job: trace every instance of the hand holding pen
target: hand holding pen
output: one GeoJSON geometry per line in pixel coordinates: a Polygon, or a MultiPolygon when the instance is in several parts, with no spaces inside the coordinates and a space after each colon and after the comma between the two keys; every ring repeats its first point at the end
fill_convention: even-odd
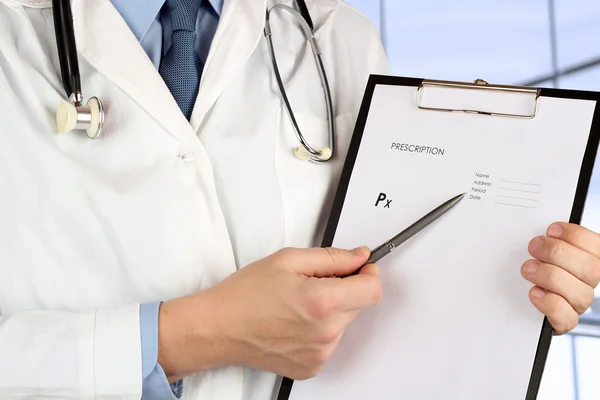
{"type": "Polygon", "coordinates": [[[179,378],[179,371],[200,370],[232,364],[245,365],[295,379],[307,379],[315,376],[335,349],[346,328],[361,310],[378,303],[382,295],[378,266],[373,264],[445,213],[461,199],[462,195],[445,203],[387,242],[370,252],[364,247],[351,251],[334,248],[284,249],[246,266],[210,288],[183,298],[164,302],[161,307],[161,352],[158,359],[168,377],[179,378]],[[185,335],[173,333],[173,327],[189,326],[185,335]],[[343,279],[328,279],[333,276],[348,276],[343,279]]]}

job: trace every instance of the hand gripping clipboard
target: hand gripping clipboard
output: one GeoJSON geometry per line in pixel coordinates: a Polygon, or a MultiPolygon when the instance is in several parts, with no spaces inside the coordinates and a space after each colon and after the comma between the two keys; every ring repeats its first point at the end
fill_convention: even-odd
{"type": "MultiPolygon", "coordinates": [[[[563,120],[563,128],[573,126],[573,130],[580,132],[580,157],[577,161],[577,177],[572,188],[572,196],[566,199],[569,205],[565,220],[579,224],[581,220],[595,163],[600,136],[600,93],[583,91],[501,85],[492,85],[480,79],[473,82],[460,82],[389,76],[373,75],[368,82],[346,158],[322,243],[323,248],[353,242],[345,233],[348,223],[344,216],[355,211],[357,187],[369,164],[365,159],[376,142],[374,138],[380,131],[373,127],[376,123],[378,110],[388,107],[387,114],[391,115],[401,108],[407,118],[411,116],[427,124],[429,120],[445,119],[445,126],[458,125],[467,130],[473,125],[482,124],[487,127],[506,124],[506,132],[511,132],[510,127],[526,126],[554,134],[571,144],[569,129],[542,125],[545,119],[551,118],[549,110],[551,106],[561,110],[565,107],[585,107],[587,114],[572,112],[572,121],[563,120]],[[397,95],[404,98],[404,102],[382,101],[384,94],[392,99],[397,95]]],[[[362,321],[360,317],[349,326],[345,336],[351,337],[341,341],[324,372],[311,380],[297,382],[283,376],[279,390],[278,400],[313,400],[337,398],[352,400],[365,397],[358,394],[363,386],[369,388],[366,392],[378,400],[410,398],[416,400],[433,400],[433,389],[423,384],[423,390],[414,389],[410,394],[402,389],[402,382],[418,381],[429,373],[427,369],[400,367],[392,373],[387,372],[395,367],[394,362],[389,363],[387,369],[377,366],[379,359],[375,356],[361,359],[365,365],[348,368],[346,378],[344,361],[352,366],[352,352],[357,351],[357,331],[367,343],[370,337],[362,331],[361,323],[382,321],[366,317],[362,321]],[[385,376],[379,381],[361,380],[359,370],[370,376],[368,372],[385,376]]],[[[546,317],[541,318],[534,341],[530,341],[531,362],[520,369],[528,376],[513,377],[507,372],[502,384],[507,387],[518,380],[522,386],[517,398],[505,400],[535,400],[539,393],[541,381],[553,333],[553,329],[546,317]]],[[[458,389],[449,385],[446,391],[443,374],[436,375],[432,372],[429,377],[431,386],[439,386],[437,399],[476,400],[467,394],[469,385],[476,386],[479,378],[466,375],[457,377],[464,380],[463,387],[466,391],[459,393],[458,389]]],[[[493,201],[499,212],[518,212],[523,212],[523,218],[529,218],[527,212],[538,212],[543,206],[529,206],[521,200],[515,200],[512,204],[493,201]]],[[[426,138],[430,131],[426,128],[408,122],[389,135],[396,135],[396,142],[401,143],[417,129],[426,138]]],[[[427,236],[411,240],[435,240],[434,234],[441,231],[444,225],[431,228],[427,236]]],[[[444,183],[428,192],[431,197],[439,190],[441,199],[446,195],[444,183]]],[[[396,261],[390,261],[390,265],[382,266],[382,272],[392,268],[396,270],[406,267],[391,266],[396,261]]],[[[504,188],[494,182],[498,190],[520,190],[518,185],[504,188]]],[[[452,141],[447,141],[446,155],[459,150],[451,148],[452,141]]],[[[385,320],[393,320],[396,316],[387,308],[385,320]]],[[[404,146],[404,150],[417,148],[426,153],[421,146],[404,146]]],[[[406,153],[395,153],[392,157],[409,157],[406,153]]],[[[414,160],[422,160],[422,155],[411,154],[414,160]]],[[[440,325],[438,333],[443,336],[445,328],[440,325]]],[[[542,203],[544,194],[541,189],[540,199],[533,199],[542,203]]],[[[474,199],[472,205],[477,208],[481,203],[474,199]]],[[[488,129],[479,129],[482,135],[488,134],[488,129]]],[[[577,151],[572,151],[569,159],[573,160],[577,151]]],[[[551,187],[538,185],[549,192],[551,187]]],[[[483,370],[494,362],[480,366],[483,370]]],[[[373,238],[371,243],[377,243],[380,238],[373,238]]],[[[438,351],[439,358],[443,360],[444,354],[438,351]]],[[[482,172],[482,182],[486,185],[485,176],[482,172]]],[[[389,236],[389,232],[384,232],[381,237],[389,236]]],[[[534,189],[521,191],[534,193],[534,189]]],[[[497,399],[486,395],[487,400],[497,399]]],[[[397,354],[398,359],[402,358],[404,354],[397,354]]],[[[506,178],[499,182],[511,182],[506,178]]],[[[388,146],[386,154],[392,152],[388,146]]],[[[415,219],[413,214],[407,220],[415,219]]],[[[366,314],[375,312],[369,309],[366,314]]],[[[395,227],[397,232],[401,224],[395,227]]],[[[527,128],[520,133],[528,132],[527,128]]]]}

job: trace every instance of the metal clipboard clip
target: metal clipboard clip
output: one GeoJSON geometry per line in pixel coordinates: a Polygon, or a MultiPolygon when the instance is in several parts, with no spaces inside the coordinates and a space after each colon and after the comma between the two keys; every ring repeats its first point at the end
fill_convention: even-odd
{"type": "Polygon", "coordinates": [[[531,119],[535,117],[538,109],[538,102],[540,95],[540,89],[521,86],[499,85],[491,85],[481,79],[477,79],[472,83],[437,80],[423,80],[417,89],[417,105],[420,109],[427,110],[454,112],[460,112],[496,116],[531,119]],[[524,93],[534,95],[531,113],[525,114],[503,113],[483,110],[470,109],[431,107],[422,106],[422,94],[426,87],[437,87],[454,88],[476,90],[483,90],[505,92],[524,93]]]}

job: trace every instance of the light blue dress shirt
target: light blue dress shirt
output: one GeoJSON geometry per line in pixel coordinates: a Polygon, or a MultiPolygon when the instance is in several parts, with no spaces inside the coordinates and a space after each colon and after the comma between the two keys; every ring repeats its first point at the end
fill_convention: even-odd
{"type": "MultiPolygon", "coordinates": [[[[113,5],[128,25],[154,65],[158,69],[162,57],[170,47],[171,33],[171,25],[168,14],[160,12],[166,0],[111,0],[113,5]]],[[[160,302],[153,302],[140,305],[140,331],[142,347],[143,400],[176,400],[174,392],[178,392],[181,388],[181,383],[172,387],[168,382],[164,372],[158,362],[158,315],[160,302]]],[[[199,12],[196,27],[197,38],[196,50],[202,62],[205,63],[219,20],[223,7],[224,0],[203,0],[204,6],[210,8],[208,12],[203,10],[199,12]]]]}

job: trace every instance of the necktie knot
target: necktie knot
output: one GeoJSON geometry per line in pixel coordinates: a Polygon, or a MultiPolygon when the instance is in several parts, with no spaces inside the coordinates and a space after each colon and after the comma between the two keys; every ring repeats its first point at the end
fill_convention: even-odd
{"type": "Polygon", "coordinates": [[[165,4],[171,19],[172,31],[180,30],[195,31],[197,16],[203,0],[167,0],[165,4]]]}

